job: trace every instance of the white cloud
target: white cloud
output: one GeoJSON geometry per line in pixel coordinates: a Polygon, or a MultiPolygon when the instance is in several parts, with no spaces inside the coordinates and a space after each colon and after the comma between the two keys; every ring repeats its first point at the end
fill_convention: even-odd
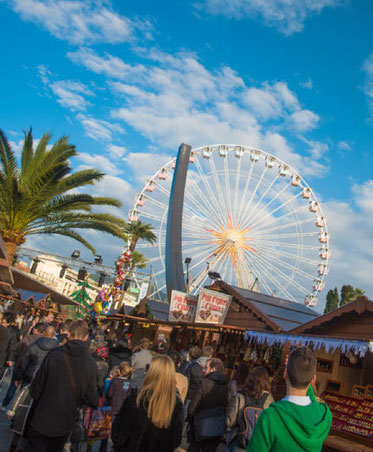
{"type": "Polygon", "coordinates": [[[73,44],[78,44],[100,42],[115,44],[125,42],[132,40],[137,30],[144,31],[147,36],[151,30],[150,24],[146,21],[135,21],[116,13],[110,6],[109,2],[96,2],[92,0],[77,1],[71,0],[53,1],[55,0],[10,0],[11,6],[14,11],[20,14],[23,20],[32,22],[47,30],[54,36],[59,39],[66,40],[73,44]]]}
{"type": "Polygon", "coordinates": [[[173,158],[170,155],[156,152],[150,152],[148,153],[130,153],[123,159],[132,171],[136,178],[140,183],[144,183],[147,179],[153,176],[159,167],[163,166],[173,158]]]}
{"type": "Polygon", "coordinates": [[[352,148],[351,144],[346,141],[339,141],[337,144],[337,148],[342,151],[351,151],[352,149],[352,148]]]}
{"type": "Polygon", "coordinates": [[[80,122],[83,126],[87,135],[93,139],[99,141],[112,141],[112,135],[114,132],[119,133],[124,133],[123,128],[117,124],[110,123],[110,122],[94,118],[94,117],[86,115],[79,113],[76,117],[80,122]]]}
{"type": "Polygon", "coordinates": [[[12,140],[8,140],[11,147],[17,158],[20,158],[22,152],[24,140],[23,138],[17,141],[12,140]]]}
{"type": "Polygon", "coordinates": [[[127,151],[127,149],[125,147],[112,144],[109,144],[106,148],[108,152],[111,156],[118,157],[122,157],[127,151]]]}
{"type": "Polygon", "coordinates": [[[365,61],[363,65],[363,69],[366,74],[366,77],[364,89],[366,95],[368,99],[369,105],[371,112],[372,118],[373,116],[373,52],[365,61]]]}
{"type": "Polygon", "coordinates": [[[64,107],[68,108],[73,111],[85,111],[90,104],[85,98],[82,94],[90,96],[94,94],[83,84],[75,81],[64,80],[62,81],[57,81],[49,84],[52,91],[57,97],[57,102],[61,104],[64,107]]]}
{"type": "Polygon", "coordinates": [[[138,77],[144,75],[145,71],[145,67],[141,65],[131,65],[126,63],[121,59],[112,55],[107,54],[103,57],[98,56],[94,51],[88,48],[82,48],[77,51],[67,53],[68,58],[76,64],[80,65],[98,74],[102,74],[109,78],[125,79],[129,77],[138,77]]]}
{"type": "Polygon", "coordinates": [[[315,113],[309,110],[300,110],[295,112],[290,115],[290,122],[291,124],[297,132],[306,132],[312,130],[316,128],[320,117],[315,113]]]}
{"type": "Polygon", "coordinates": [[[373,180],[370,180],[361,185],[356,184],[352,186],[352,191],[354,195],[355,203],[366,217],[366,220],[370,222],[373,218],[373,180]]]}
{"type": "MultiPolygon", "coordinates": [[[[218,143],[238,143],[260,147],[273,153],[278,156],[301,172],[309,175],[318,176],[325,174],[327,167],[319,159],[324,158],[324,154],[315,155],[314,147],[307,143],[306,151],[307,155],[301,157],[280,131],[290,129],[295,132],[298,140],[300,133],[316,127],[319,118],[317,114],[302,108],[296,95],[285,82],[265,83],[259,87],[247,86],[241,78],[230,68],[224,67],[209,72],[190,52],[170,55],[151,50],[148,54],[143,54],[144,59],[148,58],[148,63],[141,66],[141,76],[134,78],[131,66],[116,58],[116,66],[126,64],[126,73],[116,74],[122,81],[108,81],[118,101],[122,103],[122,107],[112,111],[112,117],[123,121],[155,144],[175,150],[182,141],[197,146],[218,143]]],[[[90,68],[96,72],[107,74],[114,57],[108,54],[101,56],[90,50],[88,55],[96,64],[90,68]]],[[[137,70],[138,66],[132,66],[137,70]]]]}
{"type": "Polygon", "coordinates": [[[333,201],[322,204],[328,221],[328,227],[331,234],[331,239],[332,257],[330,263],[331,272],[326,279],[327,286],[326,290],[335,286],[340,287],[344,284],[350,284],[366,291],[367,295],[371,298],[373,297],[372,263],[373,255],[373,181],[371,180],[359,185],[353,185],[352,191],[357,209],[354,209],[351,205],[344,201],[333,201]]]}
{"type": "Polygon", "coordinates": [[[340,6],[345,4],[346,0],[232,0],[228,2],[224,0],[206,0],[198,6],[205,8],[208,13],[216,15],[224,15],[229,18],[242,19],[248,18],[253,19],[259,18],[268,26],[277,28],[282,33],[286,35],[290,35],[303,30],[306,19],[312,15],[321,13],[324,8],[340,6]]]}
{"type": "Polygon", "coordinates": [[[45,85],[49,84],[49,78],[52,74],[45,65],[39,65],[38,68],[39,74],[42,80],[42,81],[45,85]]]}
{"type": "Polygon", "coordinates": [[[308,78],[306,81],[302,82],[299,83],[299,85],[306,89],[308,89],[312,90],[313,88],[313,82],[311,78],[308,78]]]}
{"type": "Polygon", "coordinates": [[[94,168],[98,169],[103,172],[107,174],[113,175],[117,175],[120,171],[117,165],[111,161],[107,158],[101,155],[96,155],[85,153],[79,153],[78,158],[83,164],[81,165],[79,169],[94,168]]]}

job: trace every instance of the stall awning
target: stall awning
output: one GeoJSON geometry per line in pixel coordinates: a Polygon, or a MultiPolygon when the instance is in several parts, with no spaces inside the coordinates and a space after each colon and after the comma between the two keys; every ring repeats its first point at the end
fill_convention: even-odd
{"type": "Polygon", "coordinates": [[[373,341],[363,341],[348,339],[341,339],[329,337],[309,336],[281,333],[270,333],[254,331],[246,331],[244,338],[249,341],[254,341],[260,344],[267,344],[270,346],[276,344],[283,345],[287,343],[291,345],[304,346],[308,346],[313,345],[315,350],[322,348],[324,348],[326,352],[330,352],[332,353],[339,350],[343,353],[348,353],[349,351],[362,357],[368,352],[373,352],[373,341]]]}
{"type": "Polygon", "coordinates": [[[23,290],[36,293],[49,294],[53,302],[60,304],[67,305],[78,305],[75,301],[52,288],[42,283],[35,278],[24,272],[16,268],[13,268],[12,271],[14,279],[14,283],[13,287],[19,290],[23,290]]]}

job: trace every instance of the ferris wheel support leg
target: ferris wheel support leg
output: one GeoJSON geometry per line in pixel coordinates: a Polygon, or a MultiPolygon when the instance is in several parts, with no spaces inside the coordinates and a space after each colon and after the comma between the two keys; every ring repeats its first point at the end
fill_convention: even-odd
{"type": "Polygon", "coordinates": [[[182,217],[184,200],[184,196],[189,160],[191,150],[191,146],[183,143],[179,147],[175,169],[171,189],[168,212],[166,240],[166,279],[168,300],[170,300],[172,290],[176,290],[186,292],[186,286],[184,278],[184,273],[182,257],[182,217]]]}

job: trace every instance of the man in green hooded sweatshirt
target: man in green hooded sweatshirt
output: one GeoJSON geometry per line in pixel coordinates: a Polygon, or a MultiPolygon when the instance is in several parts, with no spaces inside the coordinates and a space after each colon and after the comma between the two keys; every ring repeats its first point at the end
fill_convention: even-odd
{"type": "Polygon", "coordinates": [[[332,416],[327,405],[316,401],[312,387],[316,380],[316,367],[317,361],[312,351],[307,347],[299,347],[290,352],[284,375],[287,387],[286,397],[277,403],[273,403],[265,410],[261,414],[256,424],[246,452],[320,452],[324,441],[328,434],[331,426],[332,416]]]}

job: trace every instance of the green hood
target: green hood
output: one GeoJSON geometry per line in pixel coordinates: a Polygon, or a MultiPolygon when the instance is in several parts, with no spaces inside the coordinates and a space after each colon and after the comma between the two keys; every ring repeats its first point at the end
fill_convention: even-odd
{"type": "Polygon", "coordinates": [[[299,447],[301,449],[308,451],[320,450],[320,446],[328,434],[330,428],[332,417],[331,413],[327,405],[313,400],[311,404],[307,406],[299,406],[287,401],[283,400],[279,402],[270,405],[270,409],[274,410],[280,418],[288,434],[299,447]]]}

